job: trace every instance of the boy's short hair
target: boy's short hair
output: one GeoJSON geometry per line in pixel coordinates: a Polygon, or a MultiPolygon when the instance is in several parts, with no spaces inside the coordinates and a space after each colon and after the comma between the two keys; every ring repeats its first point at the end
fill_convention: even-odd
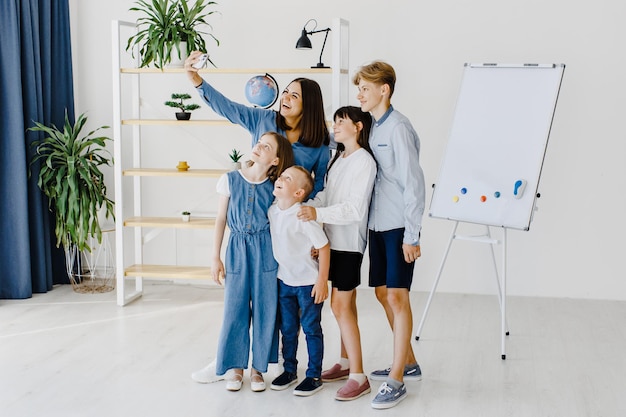
{"type": "Polygon", "coordinates": [[[353,84],[358,85],[362,79],[363,80],[381,85],[386,84],[390,87],[390,97],[392,96],[395,88],[396,76],[394,68],[389,64],[383,61],[374,61],[371,63],[360,67],[357,71],[353,78],[353,84]]]}
{"type": "Polygon", "coordinates": [[[290,167],[300,172],[302,175],[299,176],[300,179],[298,184],[305,192],[300,201],[305,201],[313,190],[314,186],[314,180],[310,172],[303,167],[298,165],[295,165],[290,167]]]}

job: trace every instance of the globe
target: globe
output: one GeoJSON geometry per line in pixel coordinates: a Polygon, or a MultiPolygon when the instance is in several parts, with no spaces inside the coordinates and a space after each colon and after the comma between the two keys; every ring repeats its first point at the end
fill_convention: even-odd
{"type": "Polygon", "coordinates": [[[246,98],[252,105],[263,108],[269,108],[275,103],[279,95],[279,88],[275,79],[269,74],[253,76],[245,85],[245,94],[246,98]]]}

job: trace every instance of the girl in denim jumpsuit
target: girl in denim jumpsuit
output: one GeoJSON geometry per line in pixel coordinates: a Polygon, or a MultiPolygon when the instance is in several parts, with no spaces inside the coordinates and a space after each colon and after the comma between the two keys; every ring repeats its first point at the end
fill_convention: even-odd
{"type": "Polygon", "coordinates": [[[277,306],[277,264],[273,257],[267,212],[274,199],[273,192],[273,182],[286,167],[293,164],[293,153],[290,142],[278,133],[268,132],[262,136],[252,150],[250,162],[241,170],[229,172],[220,178],[217,187],[220,198],[216,223],[212,267],[213,279],[220,284],[223,277],[225,282],[224,307],[224,319],[218,343],[216,374],[223,375],[230,369],[235,370],[226,387],[229,391],[237,391],[242,387],[243,370],[248,367],[250,346],[252,350],[251,386],[254,391],[264,391],[265,385],[261,373],[267,372],[268,362],[277,362],[277,331],[275,327],[277,306]],[[220,258],[226,223],[230,231],[224,265],[220,258]],[[250,325],[252,321],[252,344],[250,345],[250,325]]]}

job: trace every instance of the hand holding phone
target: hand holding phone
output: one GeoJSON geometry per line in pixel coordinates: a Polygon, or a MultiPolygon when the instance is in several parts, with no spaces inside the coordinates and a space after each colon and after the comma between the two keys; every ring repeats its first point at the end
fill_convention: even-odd
{"type": "Polygon", "coordinates": [[[192,66],[197,69],[201,69],[206,66],[206,65],[208,58],[208,54],[202,54],[199,58],[192,66]]]}

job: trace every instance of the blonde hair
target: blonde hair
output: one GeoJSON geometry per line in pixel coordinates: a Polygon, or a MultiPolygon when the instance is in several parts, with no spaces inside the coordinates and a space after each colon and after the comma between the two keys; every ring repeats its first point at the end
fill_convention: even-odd
{"type": "Polygon", "coordinates": [[[313,190],[314,186],[314,180],[310,172],[303,167],[298,165],[295,165],[289,168],[293,168],[301,173],[300,178],[298,184],[305,192],[300,201],[305,201],[313,190]]]}
{"type": "Polygon", "coordinates": [[[387,84],[390,89],[389,97],[391,98],[395,88],[396,76],[394,68],[389,64],[383,61],[375,61],[369,64],[361,66],[353,77],[353,84],[358,85],[362,79],[363,80],[381,85],[387,84]]]}

